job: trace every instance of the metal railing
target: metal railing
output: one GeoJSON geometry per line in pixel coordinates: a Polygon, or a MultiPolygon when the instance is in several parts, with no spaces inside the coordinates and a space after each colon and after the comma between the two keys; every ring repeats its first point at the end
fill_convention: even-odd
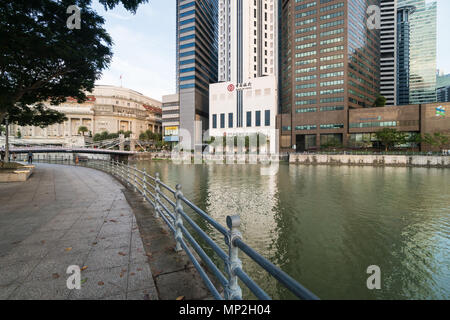
{"type": "MultiPolygon", "coordinates": [[[[154,209],[155,218],[161,218],[173,233],[176,243],[175,251],[184,251],[192,262],[208,289],[216,300],[242,300],[242,290],[239,284],[238,279],[259,299],[266,300],[272,299],[244,270],[239,255],[241,251],[255,262],[298,298],[308,300],[318,300],[316,296],[279,268],[258,253],[244,242],[240,229],[240,215],[229,216],[225,219],[228,229],[224,227],[183,195],[181,185],[177,184],[175,189],[162,182],[158,172],[154,177],[148,174],[145,169],[140,170],[135,166],[131,166],[121,162],[110,160],[100,160],[90,159],[78,164],[107,172],[120,180],[129,187],[142,195],[143,199],[149,203],[154,209]],[[223,235],[229,252],[224,251],[186,212],[185,207],[190,208],[196,214],[223,235]],[[226,277],[188,230],[185,223],[204,241],[225,264],[226,277]],[[223,296],[208,275],[192,251],[192,248],[207,267],[209,271],[218,281],[223,289],[223,296]]],[[[37,159],[38,162],[42,161],[63,164],[73,164],[73,159],[55,157],[37,159]]]]}

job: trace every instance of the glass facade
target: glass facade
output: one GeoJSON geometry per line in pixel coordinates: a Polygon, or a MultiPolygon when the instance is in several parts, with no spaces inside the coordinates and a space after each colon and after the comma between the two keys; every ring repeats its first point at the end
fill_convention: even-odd
{"type": "MultiPolygon", "coordinates": [[[[381,0],[318,0],[314,1],[282,0],[280,22],[280,112],[291,116],[281,118],[281,127],[285,126],[284,121],[292,122],[291,145],[299,148],[296,138],[303,130],[316,131],[317,145],[319,145],[321,135],[330,134],[332,130],[342,135],[344,141],[348,139],[347,128],[348,109],[371,107],[380,91],[380,31],[367,27],[368,8],[372,5],[379,5],[381,0]],[[319,115],[323,112],[333,116],[335,123],[324,123],[326,118],[319,115]]],[[[283,131],[284,135],[290,134],[283,131]]]]}
{"type": "Polygon", "coordinates": [[[415,11],[415,7],[411,6],[403,6],[398,9],[397,14],[397,105],[405,105],[409,104],[409,97],[410,91],[409,89],[410,77],[410,17],[415,11]]]}
{"type": "Polygon", "coordinates": [[[409,6],[413,6],[417,9],[410,17],[410,61],[409,104],[416,104],[436,102],[436,58],[437,28],[436,24],[437,20],[437,1],[430,2],[425,0],[398,0],[398,7],[409,6]]]}
{"type": "Polygon", "coordinates": [[[202,132],[208,129],[209,125],[208,121],[209,117],[209,84],[217,82],[218,66],[218,0],[177,0],[177,30],[176,34],[177,84],[177,91],[180,97],[180,128],[188,131],[191,135],[192,140],[191,145],[201,142],[202,132]],[[196,121],[202,121],[202,131],[197,127],[196,121]]]}

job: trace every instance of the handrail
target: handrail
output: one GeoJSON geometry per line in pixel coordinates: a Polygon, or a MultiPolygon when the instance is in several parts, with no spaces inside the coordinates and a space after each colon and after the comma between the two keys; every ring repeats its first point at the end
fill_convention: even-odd
{"type": "MultiPolygon", "coordinates": [[[[147,173],[145,169],[141,170],[122,162],[100,159],[87,159],[86,162],[72,163],[73,159],[66,157],[62,159],[53,158],[53,163],[72,164],[85,166],[104,171],[120,180],[136,192],[141,194],[144,201],[148,202],[154,209],[155,217],[160,217],[173,233],[176,244],[175,251],[184,251],[193,264],[208,289],[215,299],[242,300],[242,291],[239,285],[238,279],[259,299],[268,300],[272,299],[243,269],[242,263],[239,257],[239,251],[243,252],[270,275],[296,296],[301,299],[310,300],[318,300],[316,296],[283,271],[261,255],[243,241],[240,231],[240,216],[227,216],[226,222],[228,229],[215,220],[183,195],[180,184],[174,189],[162,182],[158,172],[154,177],[147,173]],[[225,244],[228,248],[228,254],[184,211],[183,204],[188,207],[203,220],[207,222],[225,237],[225,244]],[[183,221],[187,223],[199,238],[204,241],[225,264],[226,277],[184,225],[183,221]],[[218,280],[222,288],[216,288],[197,258],[193,253],[193,249],[212,275],[218,280]],[[164,194],[164,190],[168,191],[171,195],[164,194]],[[219,292],[223,290],[223,297],[219,292]],[[190,245],[185,242],[184,237],[190,245]]],[[[43,160],[52,162],[51,156],[43,160]]],[[[40,162],[39,156],[36,161],[40,162]]]]}

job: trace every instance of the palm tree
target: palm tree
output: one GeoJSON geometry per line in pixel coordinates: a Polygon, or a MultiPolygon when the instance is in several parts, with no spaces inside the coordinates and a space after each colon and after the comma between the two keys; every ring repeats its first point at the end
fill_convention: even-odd
{"type": "Polygon", "coordinates": [[[84,133],[89,132],[88,128],[85,126],[80,126],[78,129],[78,134],[79,134],[81,133],[84,137],[84,133]]]}

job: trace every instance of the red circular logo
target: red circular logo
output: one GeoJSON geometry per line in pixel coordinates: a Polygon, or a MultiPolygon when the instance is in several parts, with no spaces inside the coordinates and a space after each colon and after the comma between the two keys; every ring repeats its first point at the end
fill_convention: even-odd
{"type": "Polygon", "coordinates": [[[232,84],[230,84],[230,86],[229,84],[227,88],[229,92],[233,92],[235,88],[236,87],[232,84]]]}

